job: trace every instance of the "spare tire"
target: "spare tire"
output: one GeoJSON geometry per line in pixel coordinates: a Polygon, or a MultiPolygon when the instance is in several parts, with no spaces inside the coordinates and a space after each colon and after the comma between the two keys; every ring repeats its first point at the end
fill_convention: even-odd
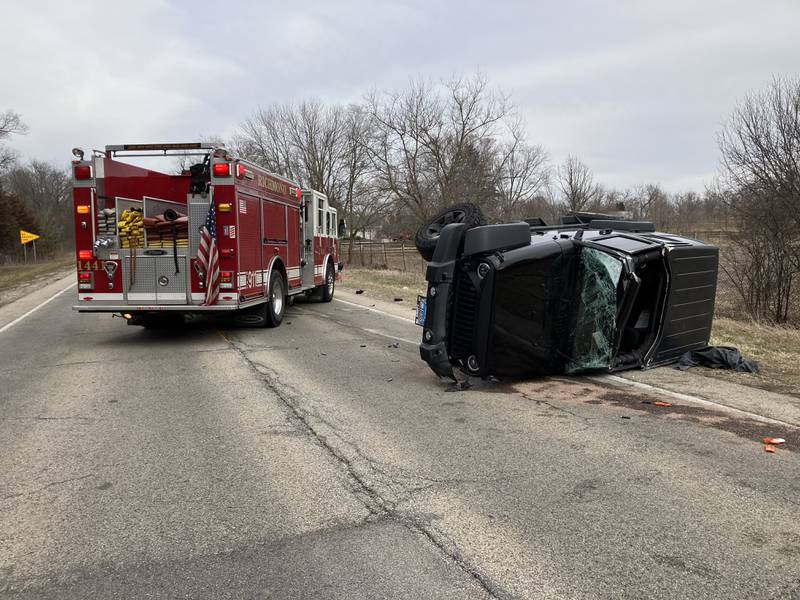
{"type": "Polygon", "coordinates": [[[460,203],[446,208],[430,219],[417,231],[415,237],[415,244],[418,251],[427,262],[431,260],[441,232],[445,225],[452,223],[464,223],[468,229],[487,224],[479,205],[471,203],[460,203]]]}

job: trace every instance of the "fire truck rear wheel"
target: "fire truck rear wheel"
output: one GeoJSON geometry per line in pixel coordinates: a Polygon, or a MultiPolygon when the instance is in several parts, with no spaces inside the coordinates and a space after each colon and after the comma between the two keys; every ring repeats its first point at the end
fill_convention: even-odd
{"type": "Polygon", "coordinates": [[[326,270],[325,282],[322,286],[322,302],[329,302],[333,299],[335,288],[335,271],[332,264],[328,263],[326,270]]]}
{"type": "Polygon", "coordinates": [[[273,270],[270,277],[269,284],[269,300],[266,305],[266,316],[265,325],[268,327],[276,327],[280,325],[285,315],[286,303],[286,286],[282,275],[278,270],[273,270]]]}

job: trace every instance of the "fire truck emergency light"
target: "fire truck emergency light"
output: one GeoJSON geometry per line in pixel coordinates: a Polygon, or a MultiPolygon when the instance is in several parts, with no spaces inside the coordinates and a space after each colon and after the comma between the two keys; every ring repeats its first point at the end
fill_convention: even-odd
{"type": "Polygon", "coordinates": [[[86,180],[91,179],[91,166],[87,165],[80,165],[74,167],[74,175],[76,180],[86,180]]]}
{"type": "Polygon", "coordinates": [[[231,169],[229,163],[215,163],[213,166],[213,173],[215,177],[227,177],[231,175],[231,169]]]}
{"type": "Polygon", "coordinates": [[[79,259],[82,260],[91,260],[93,257],[93,252],[90,250],[80,250],[78,254],[79,259]]]}

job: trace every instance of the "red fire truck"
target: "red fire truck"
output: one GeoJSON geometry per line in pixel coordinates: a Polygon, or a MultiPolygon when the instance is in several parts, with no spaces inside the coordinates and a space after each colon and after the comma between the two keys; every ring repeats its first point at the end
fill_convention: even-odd
{"type": "Polygon", "coordinates": [[[216,143],[110,145],[85,160],[83,150],[74,149],[72,166],[78,289],[77,312],[118,312],[132,324],[152,326],[183,319],[184,315],[230,310],[243,321],[275,327],[282,321],[287,303],[297,294],[315,294],[325,302],[332,299],[337,274],[340,270],[337,211],[329,205],[326,195],[299,185],[232,154],[216,143]],[[174,175],[141,166],[142,161],[150,167],[158,156],[175,168],[178,156],[197,161],[187,169],[176,168],[174,175]]]}

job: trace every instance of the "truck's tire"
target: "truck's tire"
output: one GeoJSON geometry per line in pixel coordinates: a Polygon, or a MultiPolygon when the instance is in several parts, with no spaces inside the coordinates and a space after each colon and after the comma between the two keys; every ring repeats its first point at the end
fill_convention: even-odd
{"type": "Polygon", "coordinates": [[[287,303],[286,298],[287,291],[284,279],[281,273],[277,270],[273,269],[270,276],[268,292],[269,301],[265,305],[266,314],[265,323],[266,327],[278,327],[281,323],[284,317],[287,303]]]}
{"type": "Polygon", "coordinates": [[[418,251],[426,261],[430,261],[436,247],[441,231],[445,225],[452,223],[465,223],[468,229],[486,224],[485,218],[479,206],[473,203],[461,203],[448,207],[426,222],[415,234],[415,244],[418,251]]]}
{"type": "Polygon", "coordinates": [[[333,265],[329,262],[327,265],[325,273],[325,282],[322,286],[322,291],[321,298],[322,302],[329,302],[333,299],[335,287],[336,274],[333,265]]]}

